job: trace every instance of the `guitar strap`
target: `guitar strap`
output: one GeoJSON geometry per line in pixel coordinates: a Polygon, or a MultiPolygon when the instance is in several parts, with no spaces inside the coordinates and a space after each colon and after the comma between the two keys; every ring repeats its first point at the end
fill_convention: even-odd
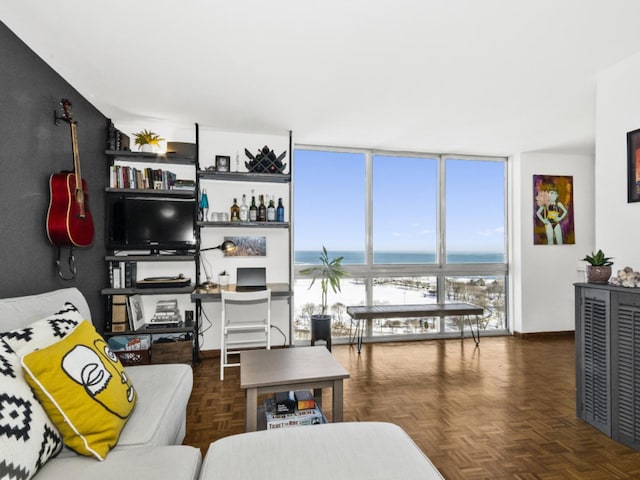
{"type": "Polygon", "coordinates": [[[61,279],[66,280],[71,280],[75,278],[77,271],[76,269],[75,258],[73,254],[73,247],[71,244],[69,247],[69,256],[67,261],[69,270],[69,276],[65,276],[62,271],[61,252],[61,247],[59,246],[57,247],[58,255],[56,262],[57,271],[61,279]]]}

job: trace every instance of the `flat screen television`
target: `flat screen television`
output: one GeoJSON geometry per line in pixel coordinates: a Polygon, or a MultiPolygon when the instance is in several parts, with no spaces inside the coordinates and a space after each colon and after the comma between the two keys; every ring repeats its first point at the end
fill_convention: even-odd
{"type": "Polygon", "coordinates": [[[156,254],[163,250],[181,251],[194,249],[197,243],[196,230],[196,204],[194,199],[140,196],[123,196],[110,199],[108,207],[107,248],[114,250],[150,250],[151,254],[156,254]]]}

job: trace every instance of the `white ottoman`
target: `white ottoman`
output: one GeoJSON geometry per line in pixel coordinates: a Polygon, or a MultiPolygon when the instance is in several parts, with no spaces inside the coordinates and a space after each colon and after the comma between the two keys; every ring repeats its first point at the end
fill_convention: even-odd
{"type": "Polygon", "coordinates": [[[346,422],[245,433],[224,438],[211,444],[203,462],[199,480],[212,480],[216,479],[235,480],[257,479],[266,480],[281,480],[285,478],[302,478],[306,480],[325,479],[333,480],[386,479],[421,480],[444,479],[438,471],[401,427],[389,423],[367,422],[346,422]]]}

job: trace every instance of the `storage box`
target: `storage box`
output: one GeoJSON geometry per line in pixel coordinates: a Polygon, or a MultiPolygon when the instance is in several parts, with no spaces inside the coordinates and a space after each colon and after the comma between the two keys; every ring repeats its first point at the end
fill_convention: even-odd
{"type": "Polygon", "coordinates": [[[155,364],[172,363],[188,363],[192,361],[192,354],[193,344],[191,340],[180,340],[177,341],[153,343],[151,350],[151,363],[155,364]]]}
{"type": "Polygon", "coordinates": [[[148,335],[119,335],[108,338],[108,343],[110,348],[120,360],[121,363],[126,366],[143,365],[150,363],[150,339],[148,335]]]}

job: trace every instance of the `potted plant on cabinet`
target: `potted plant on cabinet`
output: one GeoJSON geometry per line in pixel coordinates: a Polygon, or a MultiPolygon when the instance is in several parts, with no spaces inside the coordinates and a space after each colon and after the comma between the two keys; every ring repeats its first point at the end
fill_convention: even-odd
{"type": "Polygon", "coordinates": [[[321,300],[321,310],[320,314],[311,315],[311,336],[312,344],[318,339],[324,339],[327,343],[327,348],[331,349],[331,316],[327,315],[328,305],[328,291],[330,287],[334,293],[341,292],[341,279],[348,275],[342,264],[343,256],[330,259],[326,248],[323,245],[320,257],[321,264],[303,269],[301,273],[305,275],[312,275],[312,281],[308,288],[310,289],[319,279],[322,293],[321,300]]]}
{"type": "Polygon", "coordinates": [[[154,152],[158,150],[160,146],[160,142],[164,140],[157,134],[151,131],[145,129],[140,132],[134,134],[134,143],[139,146],[140,151],[145,152],[154,152]]]}
{"type": "Polygon", "coordinates": [[[586,255],[582,260],[589,263],[586,268],[587,283],[606,284],[611,276],[612,257],[607,257],[600,248],[596,253],[591,252],[591,255],[586,255]]]}

